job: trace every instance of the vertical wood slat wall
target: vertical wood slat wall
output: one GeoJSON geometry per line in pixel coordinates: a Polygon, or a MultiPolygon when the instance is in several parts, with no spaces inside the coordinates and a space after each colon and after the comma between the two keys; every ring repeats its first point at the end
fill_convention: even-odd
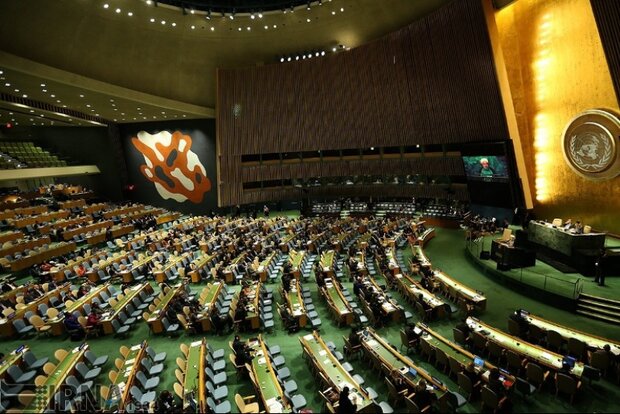
{"type": "Polygon", "coordinates": [[[617,100],[620,106],[620,2],[607,0],[591,0],[592,7],[599,34],[610,72],[617,100]]]}
{"type": "MultiPolygon", "coordinates": [[[[242,188],[242,181],[251,177],[242,171],[241,155],[252,154],[408,145],[494,141],[507,139],[507,128],[482,6],[479,0],[459,0],[450,3],[432,14],[378,40],[351,50],[322,58],[218,72],[218,148],[220,155],[220,205],[229,205],[250,202],[242,188]]],[[[268,173],[270,167],[260,171],[267,177],[289,178],[295,168],[278,168],[279,172],[268,173]]],[[[427,169],[424,163],[417,163],[409,174],[437,174],[434,168],[427,169]]],[[[332,172],[338,169],[334,166],[325,166],[332,172]]],[[[350,165],[341,171],[351,171],[350,165]]]]}

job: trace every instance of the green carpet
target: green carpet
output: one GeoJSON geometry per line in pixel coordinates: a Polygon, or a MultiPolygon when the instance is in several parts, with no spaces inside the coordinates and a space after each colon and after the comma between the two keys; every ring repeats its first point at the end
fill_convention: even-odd
{"type": "MultiPolygon", "coordinates": [[[[614,326],[576,315],[533,300],[526,295],[512,290],[483,275],[465,256],[463,231],[437,229],[437,237],[428,244],[425,250],[435,266],[471,287],[482,290],[488,299],[486,312],[480,316],[482,320],[496,327],[507,330],[507,315],[517,308],[524,308],[542,317],[602,336],[620,340],[620,327],[614,326]]],[[[526,400],[513,396],[513,412],[618,412],[620,408],[620,389],[617,383],[603,380],[590,385],[584,383],[572,406],[566,397],[555,397],[552,385],[526,400]]],[[[201,337],[182,334],[178,339],[150,335],[146,324],[140,321],[133,329],[128,339],[120,340],[110,337],[96,338],[88,341],[91,348],[97,355],[107,354],[111,357],[98,379],[101,384],[107,384],[107,372],[113,368],[115,358],[120,356],[118,349],[123,344],[132,345],[147,339],[157,352],[167,351],[166,367],[158,390],[171,389],[174,381],[175,358],[182,356],[178,345],[182,342],[189,343],[201,337]]],[[[276,328],[274,333],[263,335],[270,345],[280,345],[293,379],[298,383],[300,393],[305,396],[309,407],[315,412],[321,412],[322,406],[318,384],[310,374],[307,362],[302,359],[301,346],[298,339],[305,331],[291,335],[284,332],[282,325],[276,313],[276,328]]],[[[229,353],[228,342],[233,337],[207,335],[207,339],[212,346],[225,349],[227,366],[229,398],[235,412],[234,395],[238,392],[244,395],[254,394],[249,378],[237,379],[235,371],[228,358],[229,353]]],[[[77,345],[66,339],[46,338],[27,340],[3,340],[0,344],[0,351],[7,353],[23,343],[28,344],[38,357],[49,357],[53,360],[53,352],[59,348],[70,348],[77,345]]],[[[315,284],[307,283],[312,291],[314,303],[322,321],[321,334],[325,341],[334,341],[341,350],[343,343],[342,336],[350,333],[347,328],[338,328],[333,321],[323,300],[319,297],[315,284]]],[[[364,377],[367,385],[372,387],[380,394],[380,400],[387,400],[387,390],[381,377],[359,361],[350,361],[357,372],[364,377]]],[[[458,391],[458,385],[416,355],[411,355],[414,362],[445,382],[449,389],[458,391]]],[[[450,339],[456,319],[438,321],[428,324],[434,329],[450,339]]],[[[379,334],[395,345],[400,346],[399,332],[400,326],[391,326],[377,330],[379,334]]],[[[475,401],[460,409],[465,412],[476,412],[480,410],[480,401],[475,401]]],[[[393,295],[408,311],[415,313],[396,291],[393,295]]],[[[280,302],[277,285],[273,284],[275,302],[280,302]]],[[[199,292],[203,285],[194,285],[192,290],[199,292]]],[[[245,338],[253,336],[246,333],[245,338]]],[[[351,283],[346,284],[351,290],[351,283]]]]}

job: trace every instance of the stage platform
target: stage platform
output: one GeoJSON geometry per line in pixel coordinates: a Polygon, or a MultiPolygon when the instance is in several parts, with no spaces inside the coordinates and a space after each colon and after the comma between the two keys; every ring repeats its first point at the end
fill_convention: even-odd
{"type": "MultiPolygon", "coordinates": [[[[565,273],[540,260],[536,260],[535,266],[524,268],[518,268],[502,271],[497,269],[497,262],[490,259],[486,260],[480,259],[480,252],[483,246],[485,250],[489,250],[493,239],[501,237],[499,233],[492,236],[484,236],[484,242],[463,242],[465,246],[465,254],[477,265],[491,276],[495,274],[502,277],[507,278],[518,283],[560,296],[568,299],[575,300],[580,292],[592,295],[616,300],[620,300],[620,278],[608,275],[605,280],[606,286],[598,286],[591,277],[587,277],[577,273],[565,273]]],[[[611,247],[620,246],[620,240],[607,237],[606,246],[611,247]]]]}

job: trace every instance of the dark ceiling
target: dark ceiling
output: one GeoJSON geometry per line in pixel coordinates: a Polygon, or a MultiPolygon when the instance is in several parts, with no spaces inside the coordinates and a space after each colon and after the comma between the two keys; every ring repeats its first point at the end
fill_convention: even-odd
{"type": "MultiPolygon", "coordinates": [[[[85,113],[105,122],[132,122],[174,117],[197,118],[214,117],[216,97],[215,83],[217,68],[232,68],[271,64],[302,64],[280,62],[281,57],[313,52],[313,59],[328,59],[331,53],[347,53],[348,49],[374,40],[408,24],[453,0],[325,0],[312,2],[309,9],[307,1],[284,12],[279,8],[262,13],[238,12],[233,16],[210,16],[204,11],[179,7],[151,0],[5,0],[0,2],[0,71],[0,93],[21,99],[23,94],[52,107],[50,112],[59,112],[63,108],[85,113]],[[43,88],[41,84],[54,84],[54,90],[43,88]],[[325,51],[325,56],[316,57],[316,53],[325,51]],[[80,95],[90,97],[88,103],[80,95]]],[[[225,3],[236,6],[262,3],[258,0],[230,2],[222,0],[203,3],[208,4],[225,3]]],[[[184,6],[190,5],[191,1],[183,1],[184,6]]],[[[261,4],[273,3],[266,0],[261,4]]]]}

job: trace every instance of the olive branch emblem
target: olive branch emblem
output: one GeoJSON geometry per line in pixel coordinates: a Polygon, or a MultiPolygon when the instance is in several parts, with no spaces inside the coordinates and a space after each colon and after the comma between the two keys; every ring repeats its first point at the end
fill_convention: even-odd
{"type": "Polygon", "coordinates": [[[602,142],[603,148],[603,153],[597,162],[589,162],[585,160],[583,156],[579,154],[579,150],[576,148],[577,138],[579,136],[575,135],[571,136],[569,147],[569,151],[571,158],[580,169],[587,171],[595,171],[604,169],[608,164],[612,156],[612,146],[608,139],[602,134],[595,134],[601,139],[596,142],[602,142]]]}

